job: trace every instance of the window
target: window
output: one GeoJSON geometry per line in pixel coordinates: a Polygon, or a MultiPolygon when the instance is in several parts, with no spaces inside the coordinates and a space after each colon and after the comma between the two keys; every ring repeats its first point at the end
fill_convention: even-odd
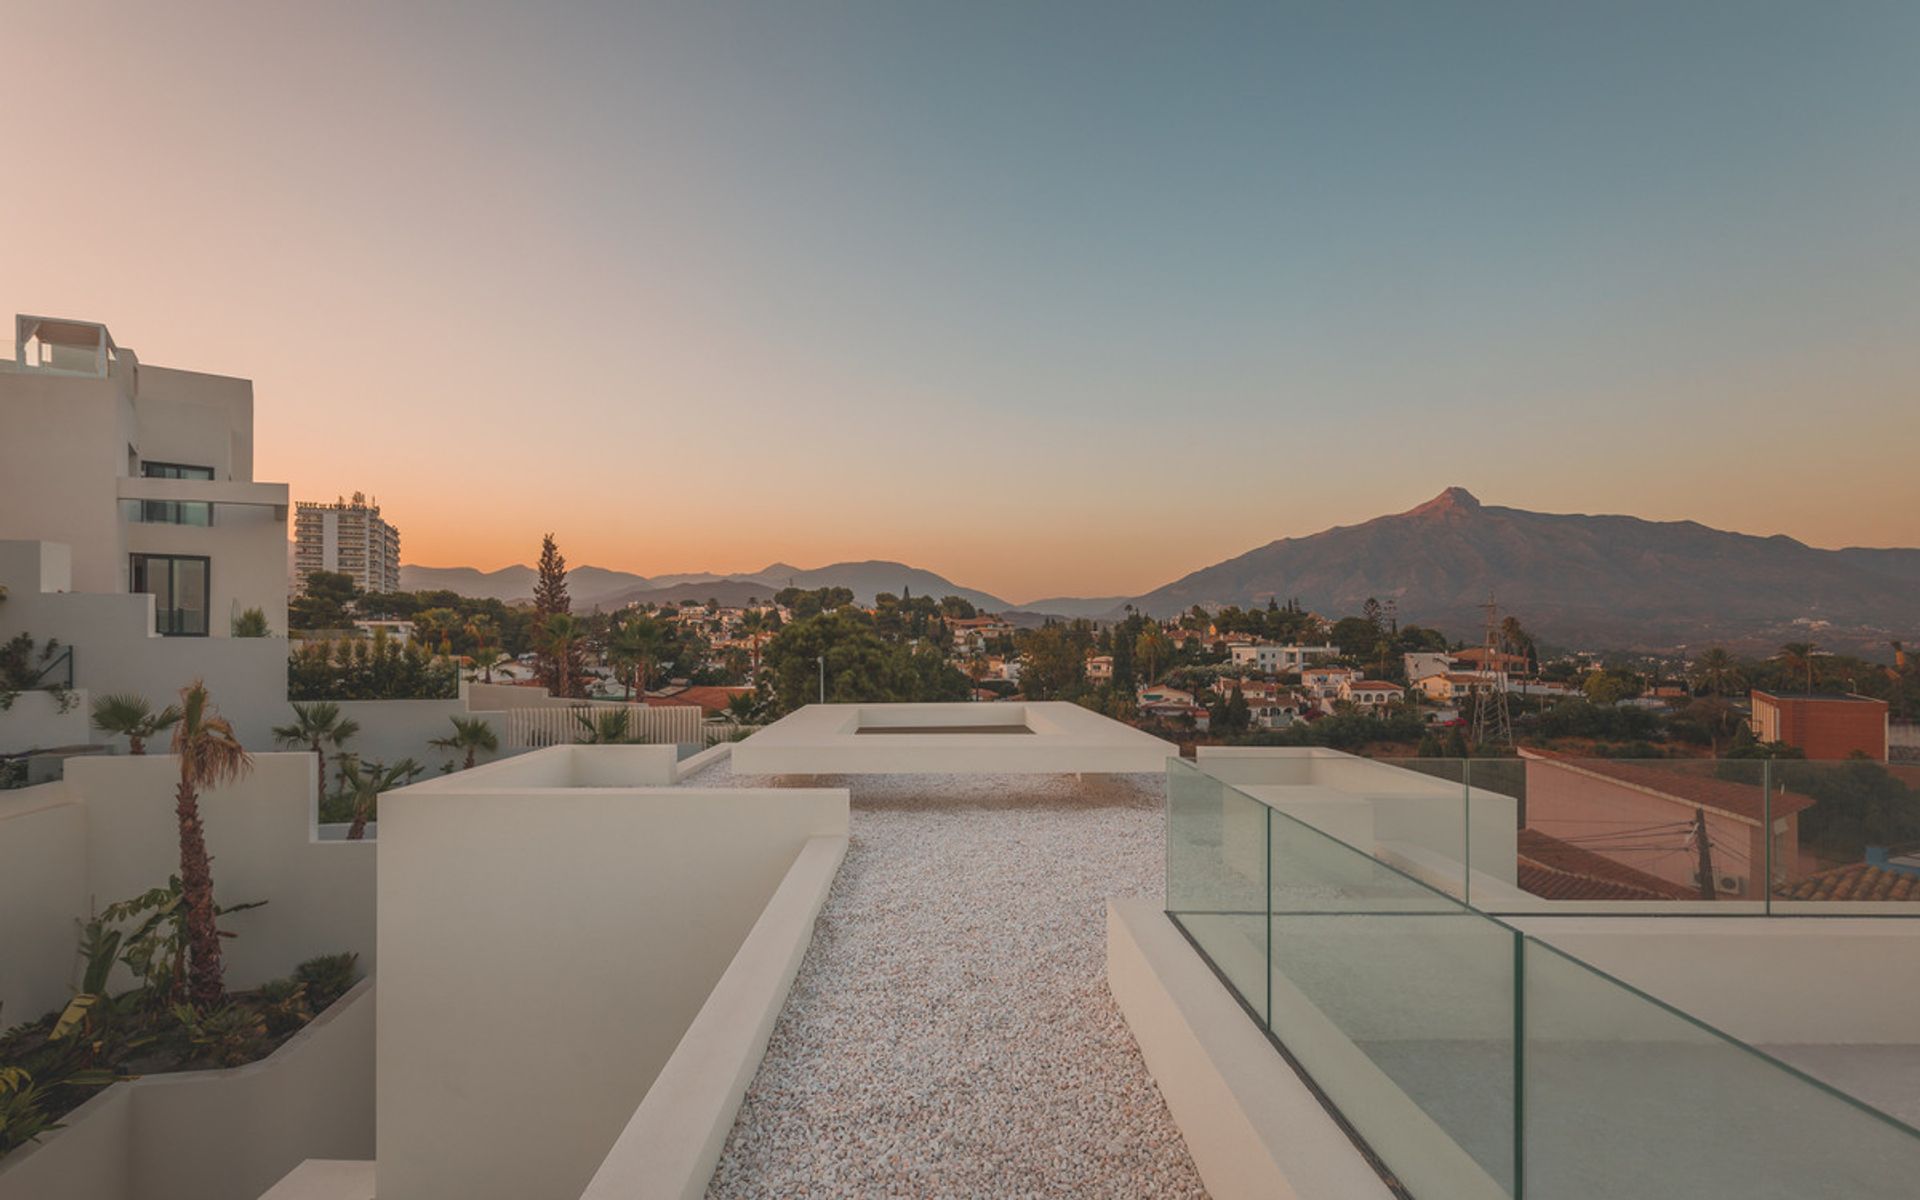
{"type": "Polygon", "coordinates": [[[131,554],[131,591],[154,594],[156,632],[166,636],[207,636],[209,632],[209,593],[210,559],[204,556],[131,554]]]}
{"type": "MultiPolygon", "coordinates": [[[[145,500],[140,502],[138,519],[143,522],[201,526],[212,525],[212,505],[207,502],[145,500]]],[[[141,475],[147,478],[203,480],[210,481],[216,478],[212,467],[149,461],[141,463],[141,475]]]]}

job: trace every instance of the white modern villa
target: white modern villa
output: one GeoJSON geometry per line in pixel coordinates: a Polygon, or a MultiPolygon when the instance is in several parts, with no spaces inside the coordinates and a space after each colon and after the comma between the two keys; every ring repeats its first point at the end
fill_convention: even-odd
{"type": "MultiPolygon", "coordinates": [[[[267,729],[286,720],[286,488],[252,481],[251,386],[240,380],[142,366],[97,324],[22,317],[0,394],[0,640],[22,632],[71,646],[72,691],[140,690],[158,701],[200,676],[255,751],[251,773],[200,798],[221,903],[268,902],[225,917],[228,993],[263,986],[314,955],[352,953],[363,977],[264,1058],[219,1070],[157,1071],[109,1084],[0,1161],[0,1200],[599,1200],[819,1196],[1295,1197],[1299,1200],[1649,1198],[1788,1200],[1915,1195],[1920,1164],[1920,856],[1866,833],[1854,763],[1571,758],[1377,759],[1311,749],[1179,748],[1094,712],[1059,703],[804,706],[737,743],[702,748],[697,709],[664,710],[646,745],[564,745],[573,705],[522,689],[466,684],[459,699],[349,703],[373,754],[409,753],[458,715],[490,713],[503,737],[497,758],[383,793],[370,838],[347,841],[321,824],[315,756],[272,749],[267,729]],[[274,637],[232,636],[252,608],[274,637]]],[[[0,795],[0,1027],[59,1010],[81,985],[75,925],[177,870],[171,756],[91,753],[0,795]]],[[[84,718],[29,689],[0,711],[0,752],[90,738],[84,718]]]]}
{"type": "MultiPolygon", "coordinates": [[[[279,718],[285,702],[288,487],[253,478],[253,393],[248,380],[144,364],[100,323],[17,316],[13,354],[0,360],[0,588],[0,640],[22,633],[69,648],[71,685],[94,692],[135,691],[160,701],[200,676],[238,718],[279,718]],[[237,624],[250,611],[263,617],[267,637],[233,637],[237,624]]],[[[265,725],[245,731],[264,740],[265,725]]]]}

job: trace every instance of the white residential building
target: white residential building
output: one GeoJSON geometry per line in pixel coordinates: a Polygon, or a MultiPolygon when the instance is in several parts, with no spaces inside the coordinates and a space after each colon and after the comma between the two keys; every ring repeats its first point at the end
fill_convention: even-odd
{"type": "Polygon", "coordinates": [[[1428,676],[1448,673],[1456,669],[1456,661],[1453,655],[1443,652],[1424,651],[1403,653],[1405,676],[1409,681],[1416,681],[1428,676]]]}
{"type": "Polygon", "coordinates": [[[1336,657],[1340,652],[1338,647],[1333,645],[1285,645],[1255,642],[1229,645],[1231,660],[1234,666],[1253,666],[1265,674],[1285,674],[1298,673],[1312,660],[1336,657]]]}
{"type": "Polygon", "coordinates": [[[1376,710],[1405,700],[1406,689],[1389,681],[1349,679],[1339,685],[1337,698],[1366,711],[1376,710]]]}
{"type": "Polygon", "coordinates": [[[1429,700],[1444,703],[1452,703],[1473,694],[1489,694],[1506,689],[1504,677],[1493,673],[1475,672],[1445,672],[1424,676],[1415,680],[1413,686],[1429,700]]]}
{"type": "Polygon", "coordinates": [[[379,503],[368,500],[364,493],[355,492],[350,499],[342,498],[333,503],[299,502],[296,507],[294,560],[295,588],[303,592],[309,576],[320,570],[348,575],[362,592],[385,594],[400,591],[400,535],[397,528],[382,518],[379,503]]]}
{"type": "Polygon", "coordinates": [[[1322,700],[1331,700],[1339,698],[1343,686],[1362,677],[1362,673],[1357,669],[1341,666],[1309,667],[1302,672],[1301,689],[1311,697],[1322,700]]]}
{"type": "Polygon", "coordinates": [[[288,489],[253,479],[252,385],[248,380],[143,364],[99,323],[19,316],[12,360],[0,360],[0,583],[9,593],[0,607],[0,639],[22,633],[72,647],[75,685],[93,692],[136,690],[158,705],[195,678],[204,678],[256,743],[284,712],[288,489]],[[272,637],[232,637],[236,621],[257,609],[272,637]]]}

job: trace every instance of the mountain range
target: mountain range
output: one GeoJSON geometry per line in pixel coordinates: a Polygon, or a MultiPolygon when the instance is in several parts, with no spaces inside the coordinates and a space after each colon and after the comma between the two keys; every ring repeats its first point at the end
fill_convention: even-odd
{"type": "MultiPolygon", "coordinates": [[[[1011,607],[1003,599],[955,583],[931,571],[885,560],[836,563],[810,570],[776,562],[760,570],[741,574],[686,573],[650,577],[594,566],[573,567],[568,574],[569,597],[582,609],[615,609],[634,603],[716,599],[734,605],[770,597],[776,591],[791,586],[803,588],[846,587],[854,592],[857,603],[871,605],[879,592],[960,596],[991,612],[1011,607]]],[[[404,590],[448,590],[467,597],[510,601],[530,599],[537,574],[533,567],[518,564],[486,573],[470,567],[439,568],[402,564],[401,585],[404,590]]]]}
{"type": "MultiPolygon", "coordinates": [[[[1489,596],[1540,638],[1561,646],[1657,650],[1722,642],[1737,648],[1766,649],[1791,640],[1814,640],[1826,648],[1881,652],[1890,638],[1920,638],[1920,549],[1819,549],[1783,535],[1761,536],[1717,530],[1692,521],[1652,521],[1630,516],[1553,514],[1483,504],[1464,488],[1453,487],[1412,510],[1301,537],[1280,539],[1135,597],[1052,597],[1015,607],[989,594],[957,585],[935,573],[896,562],[851,562],[804,570],[780,563],[747,575],[642,576],[592,567],[577,568],[568,578],[575,601],[585,607],[617,607],[631,602],[718,598],[736,604],[784,586],[850,588],[862,604],[881,591],[960,596],[1025,625],[1043,616],[1116,618],[1128,607],[1164,618],[1200,605],[1262,606],[1292,600],[1330,617],[1356,614],[1369,597],[1394,606],[1399,620],[1438,628],[1457,638],[1477,638],[1489,596]]],[[[494,571],[402,566],[403,585],[511,600],[530,596],[534,572],[526,566],[494,571]]]]}
{"type": "Polygon", "coordinates": [[[1483,504],[1464,488],[1453,487],[1410,511],[1304,537],[1282,539],[1179,579],[1133,600],[1137,609],[1167,616],[1197,604],[1257,604],[1297,597],[1305,607],[1332,616],[1355,614],[1369,597],[1394,602],[1400,618],[1470,637],[1481,627],[1489,595],[1540,637],[1562,645],[1660,649],[1716,641],[1771,646],[1783,640],[1815,640],[1830,648],[1880,646],[1890,637],[1920,632],[1920,549],[1816,549],[1785,535],[1759,536],[1717,530],[1692,521],[1657,522],[1629,516],[1549,514],[1483,504]]]}

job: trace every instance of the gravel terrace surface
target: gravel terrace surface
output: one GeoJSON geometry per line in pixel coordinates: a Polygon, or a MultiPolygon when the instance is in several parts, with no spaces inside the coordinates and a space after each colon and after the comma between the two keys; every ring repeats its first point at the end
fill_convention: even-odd
{"type": "MultiPolygon", "coordinates": [[[[1162,892],[1163,782],[1158,777],[885,776],[799,782],[850,787],[853,797],[851,844],[785,1008],[711,1180],[708,1197],[1205,1197],[1189,1154],[1105,985],[1105,900],[1162,892]]],[[[724,762],[688,781],[692,787],[775,783],[732,774],[724,762]]]]}

